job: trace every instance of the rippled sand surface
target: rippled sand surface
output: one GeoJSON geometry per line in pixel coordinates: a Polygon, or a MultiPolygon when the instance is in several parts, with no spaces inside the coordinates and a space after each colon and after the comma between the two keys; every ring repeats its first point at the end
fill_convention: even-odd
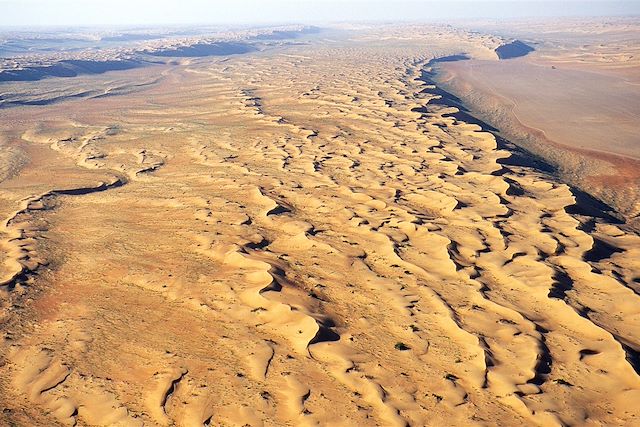
{"type": "Polygon", "coordinates": [[[181,64],[143,69],[158,82],[118,96],[72,100],[47,106],[10,108],[1,111],[0,198],[2,261],[1,424],[16,425],[226,426],[321,425],[335,426],[512,425],[633,425],[638,422],[640,393],[640,237],[590,206],[579,204],[568,186],[518,161],[488,132],[451,116],[457,109],[428,102],[438,96],[418,78],[430,58],[459,51],[450,39],[410,34],[404,36],[318,43],[222,59],[184,60],[181,64]]]}

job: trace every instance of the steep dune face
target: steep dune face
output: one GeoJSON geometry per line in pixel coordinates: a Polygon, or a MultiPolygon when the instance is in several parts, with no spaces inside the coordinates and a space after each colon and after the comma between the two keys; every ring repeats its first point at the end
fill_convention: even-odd
{"type": "Polygon", "coordinates": [[[640,217],[640,154],[637,105],[640,98],[640,90],[617,77],[571,69],[557,69],[528,62],[527,57],[522,61],[518,59],[506,61],[463,61],[439,66],[442,72],[438,80],[451,92],[463,99],[464,103],[480,113],[483,119],[500,129],[503,135],[545,159],[555,166],[563,179],[606,202],[612,206],[629,221],[635,222],[638,230],[640,217]]]}
{"type": "MultiPolygon", "coordinates": [[[[587,214],[577,206],[570,188],[545,174],[509,161],[510,152],[498,148],[494,136],[450,115],[458,109],[434,102],[437,90],[418,79],[433,53],[406,37],[400,50],[396,41],[303,46],[223,60],[205,59],[172,69],[156,86],[122,96],[3,111],[2,129],[8,143],[32,159],[0,184],[5,220],[2,238],[7,253],[3,273],[16,279],[3,286],[2,419],[5,423],[51,425],[504,425],[631,424],[638,418],[640,329],[640,237],[602,217],[587,214]]],[[[444,42],[433,51],[447,53],[444,42]]]]}
{"type": "MultiPolygon", "coordinates": [[[[640,55],[640,22],[635,18],[602,20],[593,18],[577,20],[514,22],[501,26],[500,33],[535,41],[536,51],[519,58],[502,61],[473,60],[439,64],[437,82],[463,100],[475,113],[500,130],[502,135],[555,166],[562,179],[610,205],[630,224],[640,231],[640,130],[636,124],[640,119],[640,55]]],[[[499,31],[493,24],[477,25],[485,31],[499,31]]]]}

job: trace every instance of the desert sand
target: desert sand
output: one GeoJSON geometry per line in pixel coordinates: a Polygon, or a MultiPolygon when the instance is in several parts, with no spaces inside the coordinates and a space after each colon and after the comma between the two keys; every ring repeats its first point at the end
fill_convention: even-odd
{"type": "MultiPolygon", "coordinates": [[[[640,130],[637,124],[640,119],[640,22],[636,19],[612,19],[606,20],[578,20],[519,22],[502,25],[501,32],[525,39],[537,50],[525,56],[501,61],[481,59],[443,63],[438,66],[437,82],[461,99],[485,120],[501,130],[502,135],[553,164],[563,180],[592,194],[614,207],[625,219],[640,230],[640,130]]],[[[477,23],[472,26],[485,31],[497,30],[493,25],[477,23]]]]}
{"type": "Polygon", "coordinates": [[[0,202],[2,258],[1,425],[297,426],[635,425],[640,418],[640,237],[626,225],[589,204],[577,203],[578,193],[552,175],[517,161],[518,151],[482,128],[451,116],[457,108],[434,102],[436,89],[420,79],[430,59],[465,51],[490,58],[494,41],[454,30],[393,27],[359,32],[348,40],[328,39],[229,57],[193,58],[96,77],[124,82],[117,96],[77,97],[45,105],[0,109],[0,202]]]}

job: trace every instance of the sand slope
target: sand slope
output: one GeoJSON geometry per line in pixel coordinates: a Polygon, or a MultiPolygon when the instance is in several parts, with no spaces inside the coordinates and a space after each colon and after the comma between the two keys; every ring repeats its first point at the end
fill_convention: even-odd
{"type": "Polygon", "coordinates": [[[509,163],[510,152],[498,148],[492,135],[448,115],[457,110],[428,102],[435,97],[417,77],[434,52],[447,53],[444,41],[429,52],[421,39],[396,49],[398,41],[300,46],[225,60],[205,59],[174,67],[157,85],[124,96],[2,111],[3,143],[32,160],[0,183],[3,211],[3,315],[1,421],[21,425],[362,425],[633,425],[639,416],[640,286],[640,238],[619,225],[580,210],[569,187],[538,171],[509,163]]]}

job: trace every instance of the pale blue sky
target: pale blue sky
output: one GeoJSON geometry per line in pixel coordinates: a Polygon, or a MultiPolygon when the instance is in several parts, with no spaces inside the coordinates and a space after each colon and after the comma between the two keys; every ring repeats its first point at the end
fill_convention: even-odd
{"type": "Polygon", "coordinates": [[[0,0],[0,26],[15,25],[108,25],[205,24],[288,23],[314,23],[348,21],[420,21],[494,17],[500,19],[534,16],[634,15],[640,15],[640,0],[620,1],[616,0],[588,1],[572,0],[556,1],[502,0],[494,1],[474,0],[314,0],[109,0],[0,0]]]}

